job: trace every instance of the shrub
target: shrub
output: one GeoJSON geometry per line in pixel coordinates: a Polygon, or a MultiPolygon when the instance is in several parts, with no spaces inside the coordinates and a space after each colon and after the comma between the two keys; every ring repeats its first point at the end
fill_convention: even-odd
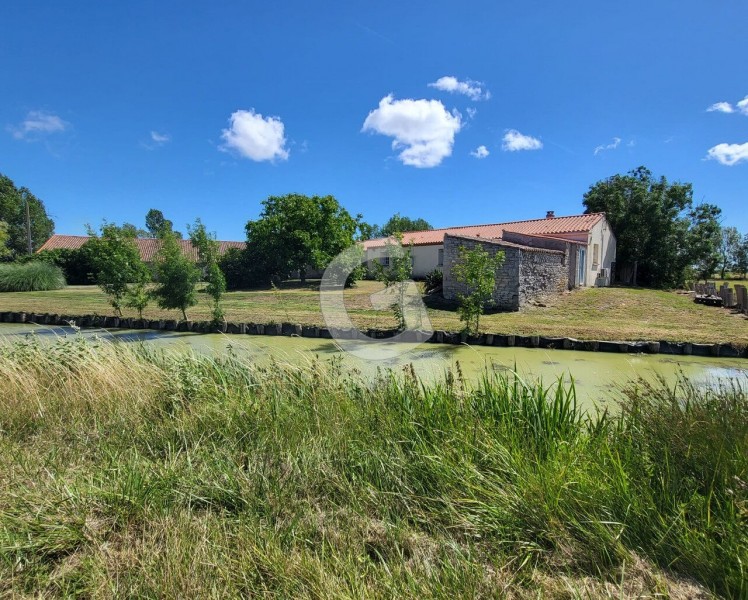
{"type": "Polygon", "coordinates": [[[428,294],[442,290],[443,282],[443,272],[438,269],[434,269],[426,275],[425,280],[425,292],[428,294]]]}
{"type": "Polygon", "coordinates": [[[68,285],[89,285],[95,282],[96,268],[92,248],[86,244],[77,249],[62,248],[51,250],[46,250],[19,260],[19,262],[28,262],[39,261],[55,265],[61,268],[63,272],[68,285]]]}
{"type": "Polygon", "coordinates": [[[40,261],[23,264],[10,264],[0,265],[0,292],[11,292],[40,291],[62,289],[66,284],[64,274],[59,267],[40,261]]]}

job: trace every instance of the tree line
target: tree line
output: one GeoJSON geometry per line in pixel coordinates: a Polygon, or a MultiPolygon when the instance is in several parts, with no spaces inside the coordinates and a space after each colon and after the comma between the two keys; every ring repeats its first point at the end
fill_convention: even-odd
{"type": "MultiPolygon", "coordinates": [[[[215,235],[209,234],[200,221],[188,227],[187,235],[200,254],[196,272],[185,264],[178,265],[182,253],[178,241],[184,236],[160,210],[153,208],[145,215],[144,228],[130,223],[103,225],[98,233],[91,231],[92,239],[79,250],[57,250],[28,257],[28,240],[35,251],[52,235],[55,226],[43,203],[26,188],[18,187],[7,177],[0,174],[0,260],[43,260],[61,266],[69,284],[103,284],[119,310],[123,305],[137,309],[147,300],[160,299],[161,303],[184,313],[194,302],[189,281],[207,280],[207,291],[215,296],[213,314],[219,319],[221,290],[250,288],[297,277],[304,281],[310,273],[322,271],[338,253],[361,240],[432,228],[423,218],[410,218],[397,213],[381,226],[367,223],[360,214],[353,216],[332,196],[307,196],[294,193],[264,199],[259,217],[246,223],[246,247],[219,255],[215,235]],[[136,249],[132,241],[137,238],[160,238],[162,249],[154,264],[144,269],[135,262],[136,249]],[[185,289],[179,302],[166,300],[164,282],[175,289],[185,289]],[[155,279],[157,292],[153,292],[150,285],[155,279]]],[[[605,212],[618,241],[617,272],[622,282],[653,287],[676,287],[689,280],[703,279],[717,273],[745,274],[748,269],[748,235],[742,235],[735,227],[720,226],[720,209],[714,204],[694,203],[691,183],[669,183],[665,177],[656,178],[647,168],[640,167],[628,173],[615,175],[592,185],[582,198],[586,212],[605,212]]],[[[365,274],[360,267],[351,273],[346,284],[350,285],[365,274]]]]}

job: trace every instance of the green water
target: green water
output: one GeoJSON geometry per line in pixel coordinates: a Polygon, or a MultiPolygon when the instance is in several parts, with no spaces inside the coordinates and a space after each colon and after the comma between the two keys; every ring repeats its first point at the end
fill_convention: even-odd
{"type": "MultiPolygon", "coordinates": [[[[190,348],[203,352],[225,353],[229,348],[235,353],[245,355],[262,365],[272,360],[295,363],[334,359],[342,361],[346,367],[360,371],[364,376],[374,376],[378,370],[401,369],[411,363],[418,374],[427,380],[441,377],[447,370],[459,368],[466,379],[476,378],[487,369],[495,371],[512,370],[516,367],[518,373],[527,380],[541,379],[550,385],[560,377],[573,377],[580,401],[589,406],[615,402],[616,389],[639,376],[651,380],[659,375],[674,384],[679,372],[700,383],[710,383],[729,378],[738,378],[748,385],[748,360],[738,359],[659,355],[634,355],[539,349],[424,344],[396,359],[384,360],[363,360],[340,350],[332,340],[274,336],[225,335],[133,330],[82,330],[81,334],[87,337],[97,336],[129,343],[146,343],[173,349],[190,348]]],[[[75,333],[72,329],[21,324],[0,324],[0,338],[10,341],[33,333],[43,340],[75,333]]]]}

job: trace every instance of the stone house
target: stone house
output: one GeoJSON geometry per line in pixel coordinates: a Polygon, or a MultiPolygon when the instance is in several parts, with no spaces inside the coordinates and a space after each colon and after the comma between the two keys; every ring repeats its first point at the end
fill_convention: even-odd
{"type": "MultiPolygon", "coordinates": [[[[415,278],[422,278],[435,269],[445,271],[446,259],[445,236],[450,235],[496,241],[500,240],[533,248],[543,248],[547,250],[566,251],[559,246],[562,242],[570,242],[568,263],[576,272],[569,276],[569,287],[588,286],[608,286],[612,280],[616,256],[616,240],[604,213],[596,213],[558,217],[550,210],[545,218],[483,225],[472,225],[406,233],[403,237],[403,245],[410,246],[413,263],[413,274],[415,278]],[[547,240],[556,240],[555,245],[547,240]]],[[[362,242],[370,269],[374,262],[386,262],[387,237],[362,242]]]]}

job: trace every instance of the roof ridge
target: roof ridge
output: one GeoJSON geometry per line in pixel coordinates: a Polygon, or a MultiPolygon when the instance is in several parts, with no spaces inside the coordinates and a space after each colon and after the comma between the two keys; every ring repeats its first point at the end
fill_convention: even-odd
{"type": "MultiPolygon", "coordinates": [[[[404,232],[400,232],[404,235],[408,234],[421,233],[436,231],[443,231],[459,229],[482,227],[489,227],[541,221],[557,221],[563,219],[577,218],[581,217],[605,215],[602,211],[600,212],[575,214],[573,215],[557,216],[550,218],[544,217],[533,219],[525,219],[513,221],[468,225],[451,226],[438,228],[418,230],[404,232]]],[[[393,236],[382,236],[365,241],[371,241],[388,239],[393,236]]]]}

